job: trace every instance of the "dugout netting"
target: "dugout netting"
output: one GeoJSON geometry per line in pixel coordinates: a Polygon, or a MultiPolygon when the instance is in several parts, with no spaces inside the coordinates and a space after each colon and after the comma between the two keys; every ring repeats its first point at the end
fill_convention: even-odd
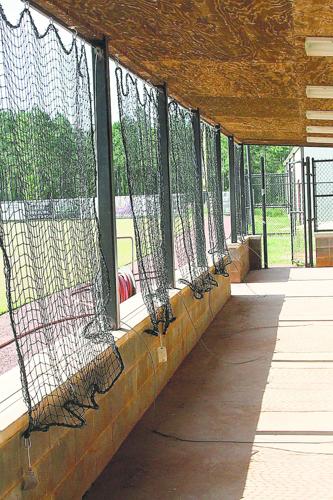
{"type": "Polygon", "coordinates": [[[208,240],[208,253],[212,256],[215,272],[217,274],[228,276],[226,267],[231,261],[226,242],[224,227],[223,196],[221,179],[222,177],[221,166],[218,156],[218,147],[217,143],[220,139],[220,134],[218,129],[202,121],[201,123],[203,167],[204,188],[205,198],[205,206],[207,210],[208,240]]]}
{"type": "Polygon", "coordinates": [[[202,298],[204,293],[211,290],[217,283],[209,271],[206,252],[203,206],[202,173],[196,154],[195,148],[193,122],[193,112],[181,107],[176,101],[170,100],[169,107],[170,167],[171,171],[172,196],[174,215],[174,231],[175,251],[177,262],[177,266],[181,276],[179,281],[189,286],[192,290],[196,298],[202,298]]]}
{"type": "Polygon", "coordinates": [[[36,430],[44,431],[54,425],[76,427],[84,424],[84,408],[97,408],[94,394],[106,392],[120,375],[123,365],[112,334],[113,321],[106,313],[106,301],[112,299],[101,290],[108,290],[107,273],[102,272],[104,261],[100,248],[98,219],[96,213],[96,167],[93,136],[92,100],[85,44],[74,37],[70,46],[65,46],[56,27],[51,22],[43,33],[38,32],[28,7],[23,11],[16,25],[9,24],[0,6],[0,132],[1,136],[0,165],[0,241],[4,256],[9,312],[17,349],[24,397],[29,411],[29,427],[26,434],[36,430]]]}
{"type": "Polygon", "coordinates": [[[120,67],[116,67],[116,71],[119,111],[126,166],[127,179],[133,219],[137,258],[140,281],[141,292],[150,316],[152,327],[149,332],[158,336],[160,324],[164,334],[169,325],[174,319],[169,299],[165,244],[165,237],[163,229],[163,171],[161,163],[157,94],[159,90],[144,83],[120,67]]]}

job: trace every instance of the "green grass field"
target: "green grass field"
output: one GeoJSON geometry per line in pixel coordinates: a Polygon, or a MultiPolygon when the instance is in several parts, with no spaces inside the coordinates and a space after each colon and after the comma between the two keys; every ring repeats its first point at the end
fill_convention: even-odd
{"type": "MultiPolygon", "coordinates": [[[[268,246],[268,266],[288,266],[292,265],[290,226],[290,218],[284,209],[273,209],[267,208],[267,230],[268,236],[267,240],[268,246]]],[[[297,229],[297,235],[294,241],[294,258],[301,263],[304,256],[303,227],[299,226],[297,229]]],[[[255,209],[255,216],[256,230],[257,234],[262,234],[262,223],[261,210],[255,209]]]]}
{"type": "MultiPolygon", "coordinates": [[[[268,246],[268,264],[271,266],[284,266],[291,265],[290,234],[290,223],[288,214],[277,209],[267,209],[267,230],[268,236],[267,240],[268,246]],[[278,233],[284,233],[282,234],[276,234],[278,233]]],[[[256,211],[255,213],[256,225],[256,231],[262,233],[262,222],[261,213],[256,211]]]]}
{"type": "MultiPolygon", "coordinates": [[[[131,244],[129,240],[118,240],[117,248],[118,252],[118,266],[121,267],[125,266],[131,263],[132,255],[131,244]]],[[[3,265],[3,259],[1,259],[0,276],[0,315],[8,311],[6,295],[5,279],[3,265]]],[[[130,236],[134,238],[134,232],[132,219],[117,219],[117,236],[130,236]]],[[[134,247],[134,253],[135,251],[135,245],[134,247]]],[[[52,293],[52,290],[49,291],[52,293]]]]}
{"type": "MultiPolygon", "coordinates": [[[[268,244],[268,254],[269,266],[291,266],[290,222],[288,214],[277,210],[268,209],[267,214],[268,244]],[[274,233],[284,232],[286,234],[275,234],[274,233]]],[[[123,240],[118,240],[117,244],[118,256],[118,266],[122,267],[130,264],[132,259],[132,253],[131,242],[127,239],[123,240]]],[[[117,237],[132,237],[134,240],[134,231],[132,219],[117,219],[117,237]]],[[[7,303],[5,289],[5,278],[2,266],[0,269],[0,314],[7,312],[7,303]]],[[[261,212],[257,209],[255,213],[256,229],[257,234],[262,233],[262,225],[261,212]]],[[[296,256],[298,247],[300,249],[299,254],[301,261],[302,253],[302,243],[303,233],[300,232],[296,241],[296,256]]],[[[134,246],[134,258],[135,256],[135,244],[134,246]]]]}

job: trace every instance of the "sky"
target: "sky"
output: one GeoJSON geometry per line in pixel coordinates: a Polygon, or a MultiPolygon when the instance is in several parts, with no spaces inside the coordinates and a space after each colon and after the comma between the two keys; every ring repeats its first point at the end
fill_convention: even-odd
{"type": "MultiPolygon", "coordinates": [[[[7,18],[12,24],[16,24],[24,7],[24,1],[18,0],[0,0],[0,2],[7,18]]],[[[119,121],[118,104],[117,100],[116,83],[114,75],[115,66],[112,62],[110,65],[111,79],[111,104],[112,122],[119,121]]],[[[39,31],[42,32],[46,29],[49,23],[50,19],[37,11],[31,7],[31,12],[36,25],[39,31]]],[[[55,22],[54,24],[58,27],[60,34],[65,46],[70,46],[72,39],[72,34],[68,31],[64,29],[55,22]]],[[[87,56],[89,68],[92,78],[92,59],[90,46],[86,43],[87,56]]]]}

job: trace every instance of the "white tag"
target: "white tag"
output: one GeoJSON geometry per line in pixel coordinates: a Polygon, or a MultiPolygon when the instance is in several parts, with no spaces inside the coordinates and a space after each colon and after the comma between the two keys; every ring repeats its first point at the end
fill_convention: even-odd
{"type": "Polygon", "coordinates": [[[162,363],[167,362],[167,350],[165,346],[162,346],[157,349],[158,353],[158,359],[159,363],[162,363]]]}

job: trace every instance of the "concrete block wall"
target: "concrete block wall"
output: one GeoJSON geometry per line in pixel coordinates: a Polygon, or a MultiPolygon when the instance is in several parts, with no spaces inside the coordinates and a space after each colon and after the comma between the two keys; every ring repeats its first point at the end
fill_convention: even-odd
{"type": "Polygon", "coordinates": [[[316,267],[333,267],[333,233],[325,232],[321,233],[315,233],[316,260],[316,267]]]}
{"type": "Polygon", "coordinates": [[[239,283],[243,282],[250,269],[250,264],[249,249],[250,235],[241,243],[229,243],[228,247],[232,262],[227,268],[230,278],[231,283],[239,283]]]}
{"type": "MultiPolygon", "coordinates": [[[[22,441],[21,435],[27,424],[26,414],[17,420],[0,434],[0,498],[13,499],[79,499],[103,470],[136,423],[142,416],[205,331],[215,315],[219,312],[230,296],[230,278],[216,276],[220,286],[200,300],[194,299],[191,291],[187,286],[180,292],[175,292],[171,300],[174,312],[177,319],[170,327],[164,339],[168,354],[168,362],[159,365],[157,355],[158,339],[142,332],[150,325],[147,317],[128,333],[124,334],[118,341],[119,348],[125,364],[125,371],[107,394],[96,397],[100,410],[87,410],[86,415],[87,425],[79,429],[52,428],[46,433],[33,433],[31,453],[33,468],[38,478],[38,485],[34,490],[22,491],[23,472],[27,470],[27,454],[22,441]],[[184,303],[186,304],[192,319],[188,316],[184,303]]],[[[247,243],[238,246],[235,250],[242,274],[248,270],[247,243]]]]}

